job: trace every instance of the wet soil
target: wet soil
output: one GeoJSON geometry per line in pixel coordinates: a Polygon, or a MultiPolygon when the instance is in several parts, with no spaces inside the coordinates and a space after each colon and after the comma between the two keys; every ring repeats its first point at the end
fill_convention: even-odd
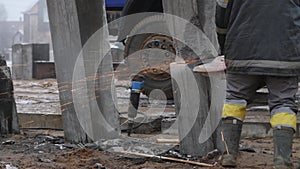
{"type": "MultiPolygon", "coordinates": [[[[21,169],[25,168],[38,169],[87,169],[91,168],[124,169],[179,169],[208,168],[194,165],[153,158],[143,158],[135,156],[105,151],[99,146],[90,146],[79,144],[72,144],[64,141],[63,131],[45,130],[36,130],[22,129],[20,134],[0,137],[0,168],[14,169],[12,167],[21,169]]],[[[60,110],[56,79],[47,79],[45,80],[19,81],[14,82],[17,107],[19,113],[35,113],[46,114],[48,113],[59,114],[60,110]]],[[[238,160],[238,168],[248,168],[271,169],[273,164],[273,149],[272,138],[243,138],[240,145],[242,145],[238,160]]],[[[220,153],[214,153],[204,157],[189,157],[190,160],[203,162],[216,165],[213,168],[219,169],[223,168],[219,165],[220,153]]],[[[300,139],[296,138],[294,141],[293,154],[292,158],[294,162],[300,162],[300,139]]],[[[161,155],[173,157],[168,151],[161,155]]],[[[132,137],[142,138],[145,136],[136,134],[132,137]]],[[[125,95],[121,94],[117,97],[125,97],[127,91],[124,89],[125,95]]],[[[126,103],[126,99],[120,102],[122,106],[126,103]]],[[[172,106],[166,110],[172,111],[172,106]]]]}
{"type": "MultiPolygon", "coordinates": [[[[63,132],[59,131],[41,130],[23,130],[20,134],[1,138],[0,153],[0,166],[4,168],[9,165],[20,169],[24,168],[39,169],[80,169],[104,168],[111,169],[156,169],[176,169],[209,168],[187,164],[152,158],[142,158],[135,156],[130,156],[123,154],[114,153],[101,150],[99,147],[87,148],[83,145],[80,145],[65,143],[63,137],[63,132]]],[[[273,164],[272,159],[272,138],[265,138],[263,139],[243,139],[241,142],[243,146],[240,151],[238,168],[248,168],[271,169],[273,164]]],[[[201,158],[194,158],[191,160],[206,162],[212,164],[216,164],[215,169],[221,169],[222,167],[218,165],[219,153],[201,158]]],[[[295,139],[294,144],[293,161],[296,162],[300,159],[300,139],[295,139]]],[[[169,154],[165,154],[166,157],[169,154]]]]}

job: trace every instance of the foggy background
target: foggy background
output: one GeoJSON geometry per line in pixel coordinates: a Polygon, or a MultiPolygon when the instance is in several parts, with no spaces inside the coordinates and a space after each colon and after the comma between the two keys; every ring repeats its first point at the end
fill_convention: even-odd
{"type": "MultiPolygon", "coordinates": [[[[39,0],[0,0],[0,5],[2,6],[3,4],[7,12],[7,21],[19,21],[21,17],[22,19],[23,21],[23,17],[22,12],[23,12],[29,9],[32,5],[38,1],[39,0]]],[[[0,15],[2,15],[1,12],[0,15]]]]}

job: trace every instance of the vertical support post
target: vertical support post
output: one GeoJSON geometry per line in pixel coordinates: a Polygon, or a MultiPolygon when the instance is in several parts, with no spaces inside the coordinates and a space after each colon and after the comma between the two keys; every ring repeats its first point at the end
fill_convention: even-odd
{"type": "Polygon", "coordinates": [[[61,107],[63,118],[65,137],[68,141],[75,142],[89,142],[93,140],[102,139],[116,138],[120,132],[117,112],[114,105],[112,88],[112,58],[107,55],[103,56],[103,48],[109,48],[108,35],[108,30],[104,29],[105,34],[101,35],[102,39],[94,40],[92,44],[89,39],[100,29],[106,24],[106,18],[104,4],[104,0],[61,0],[57,1],[49,0],[47,2],[54,52],[57,78],[60,96],[61,107]],[[104,120],[110,125],[111,130],[107,130],[104,120]],[[79,62],[81,70],[76,70],[79,62]],[[99,58],[103,58],[101,62],[97,64],[99,58]],[[73,102],[76,97],[78,102],[73,102]],[[83,77],[74,81],[77,77],[83,77]],[[100,115],[103,119],[97,119],[100,115]],[[77,99],[81,96],[81,100],[77,99]]]}
{"type": "Polygon", "coordinates": [[[214,57],[218,55],[217,51],[219,48],[217,38],[215,20],[215,15],[216,1],[214,0],[163,0],[163,4],[164,12],[184,19],[188,21],[192,24],[199,28],[200,32],[194,32],[188,27],[192,26],[188,23],[185,28],[172,24],[177,22],[170,20],[168,22],[170,33],[176,35],[181,35],[180,39],[184,39],[185,43],[176,41],[175,40],[176,46],[177,55],[182,57],[184,59],[198,59],[202,60],[214,57]],[[191,51],[192,48],[195,51],[191,51]]]}
{"type": "Polygon", "coordinates": [[[32,79],[33,77],[32,66],[33,68],[33,58],[32,51],[33,49],[31,44],[17,44],[12,46],[12,68],[13,78],[17,80],[23,79],[22,80],[32,79]]]}
{"type": "Polygon", "coordinates": [[[180,150],[183,154],[187,154],[195,156],[202,156],[213,150],[215,148],[212,136],[203,143],[199,143],[199,137],[202,130],[205,122],[208,115],[210,103],[210,85],[208,77],[205,77],[198,73],[193,73],[190,69],[186,64],[171,63],[171,75],[173,79],[173,87],[176,112],[178,119],[180,146],[180,150]]]}
{"type": "MultiPolygon", "coordinates": [[[[179,64],[179,62],[171,64],[171,72],[173,87],[174,98],[178,120],[180,143],[180,149],[182,153],[198,156],[206,155],[207,153],[215,148],[219,148],[219,139],[214,133],[213,135],[214,129],[209,128],[207,122],[207,118],[211,119],[212,116],[207,116],[211,113],[220,113],[220,111],[213,108],[215,112],[210,112],[212,103],[215,99],[211,95],[216,91],[211,91],[212,80],[211,77],[205,77],[198,73],[193,73],[187,64],[179,64]],[[202,130],[208,131],[208,134],[201,133],[202,130]],[[190,87],[194,85],[194,89],[190,87]],[[203,135],[206,137],[202,139],[203,135]]],[[[174,42],[176,47],[177,55],[186,61],[193,60],[199,60],[204,63],[217,56],[219,47],[217,39],[215,20],[215,11],[216,1],[212,0],[163,0],[164,13],[174,15],[189,21],[185,26],[179,26],[175,25],[176,21],[168,20],[169,29],[171,34],[178,36],[183,42],[176,40],[174,42]],[[200,31],[198,32],[192,31],[191,26],[196,26],[200,31]]],[[[219,119],[212,119],[211,122],[218,124],[219,119]]],[[[175,16],[173,20],[177,20],[175,16]]],[[[217,118],[217,116],[212,117],[217,118]]]]}

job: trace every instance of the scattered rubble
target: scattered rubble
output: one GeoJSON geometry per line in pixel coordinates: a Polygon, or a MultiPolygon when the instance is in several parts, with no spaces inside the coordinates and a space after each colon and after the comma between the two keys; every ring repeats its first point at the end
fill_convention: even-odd
{"type": "MultiPolygon", "coordinates": [[[[195,157],[188,155],[179,153],[179,142],[176,131],[162,135],[160,131],[147,134],[138,134],[138,132],[133,133],[131,137],[123,136],[117,139],[111,140],[99,140],[94,143],[80,144],[75,144],[66,142],[63,136],[63,131],[55,130],[34,130],[22,129],[20,135],[9,136],[0,138],[1,145],[0,148],[0,168],[12,167],[8,169],[35,168],[53,168],[57,169],[64,168],[99,168],[103,169],[124,168],[142,169],[153,168],[203,168],[196,165],[187,164],[183,162],[175,162],[165,159],[160,159],[140,157],[132,155],[115,153],[115,152],[126,151],[150,155],[154,155],[206,163],[213,165],[215,166],[211,168],[222,169],[219,165],[220,157],[220,152],[215,150],[202,157],[195,157]],[[176,140],[171,142],[158,142],[157,139],[176,140]]],[[[55,111],[59,108],[58,95],[53,88],[57,84],[52,80],[45,80],[41,81],[16,82],[16,91],[20,103],[18,109],[25,112],[28,110],[28,105],[23,103],[28,99],[32,99],[36,101],[31,105],[30,110],[40,113],[48,113],[48,111],[55,111]],[[31,86],[42,94],[36,94],[28,92],[26,88],[31,86]],[[44,106],[36,106],[45,104],[45,106],[51,105],[53,100],[58,107],[51,107],[44,112],[44,106]],[[45,97],[49,91],[49,98],[45,97]]],[[[258,168],[271,169],[273,162],[273,152],[272,137],[265,138],[243,138],[241,144],[238,168],[258,168]]],[[[165,112],[156,114],[156,117],[163,118],[167,122],[159,124],[166,129],[176,120],[173,105],[167,105],[165,112]]],[[[296,137],[294,146],[293,159],[295,163],[300,160],[300,139],[296,137]]],[[[128,101],[127,94],[123,92],[124,96],[120,96],[119,108],[120,112],[126,105],[128,101]]],[[[150,101],[143,97],[144,102],[141,107],[141,111],[146,112],[149,107],[150,101]]],[[[255,118],[257,115],[250,112],[249,116],[255,118]]],[[[148,129],[145,125],[143,130],[148,129]]],[[[127,89],[116,89],[126,91],[127,89]]],[[[148,116],[154,115],[152,114],[145,114],[148,116]]]]}
{"type": "MultiPolygon", "coordinates": [[[[15,144],[1,144],[0,149],[0,167],[5,168],[7,164],[11,167],[22,168],[39,168],[44,169],[53,168],[57,169],[64,168],[98,168],[105,169],[122,168],[126,169],[151,168],[203,168],[194,164],[188,164],[184,162],[174,162],[167,159],[168,158],[173,158],[181,160],[187,160],[214,165],[212,168],[221,169],[219,165],[220,157],[220,152],[215,150],[202,157],[195,157],[180,153],[178,143],[159,143],[155,141],[154,135],[143,136],[134,134],[134,138],[124,136],[118,139],[110,140],[100,140],[96,143],[80,144],[73,144],[66,142],[63,138],[61,131],[41,130],[22,130],[22,134],[0,138],[1,142],[13,140],[15,144]],[[157,156],[168,157],[166,159],[160,158],[160,159],[120,153],[115,152],[132,152],[152,156],[157,156]]],[[[271,169],[273,156],[272,138],[265,138],[263,139],[242,139],[240,149],[239,164],[240,168],[262,168],[271,169]]],[[[296,163],[300,158],[300,139],[296,138],[294,146],[293,159],[296,163]]]]}

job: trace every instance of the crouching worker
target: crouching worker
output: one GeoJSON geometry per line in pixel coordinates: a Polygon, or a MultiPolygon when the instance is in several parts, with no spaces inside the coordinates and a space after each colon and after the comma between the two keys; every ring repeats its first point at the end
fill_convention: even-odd
{"type": "Polygon", "coordinates": [[[279,169],[287,169],[294,168],[291,160],[293,136],[296,129],[296,116],[298,108],[295,102],[295,96],[298,90],[298,77],[300,73],[300,5],[299,1],[293,0],[222,0],[218,0],[217,12],[224,13],[224,22],[227,28],[227,32],[224,50],[227,70],[227,79],[226,100],[223,108],[222,119],[222,132],[226,149],[223,150],[223,156],[222,165],[225,167],[237,167],[237,162],[238,150],[243,121],[245,118],[247,104],[253,100],[256,90],[266,85],[269,91],[268,101],[271,119],[270,122],[273,128],[274,154],[274,168],[279,169]]]}
{"type": "Polygon", "coordinates": [[[2,57],[0,54],[0,107],[0,112],[1,116],[0,121],[1,126],[0,129],[0,135],[12,134],[16,134],[19,133],[19,129],[18,118],[15,99],[14,97],[13,80],[12,80],[10,68],[8,67],[6,61],[2,57]]]}

